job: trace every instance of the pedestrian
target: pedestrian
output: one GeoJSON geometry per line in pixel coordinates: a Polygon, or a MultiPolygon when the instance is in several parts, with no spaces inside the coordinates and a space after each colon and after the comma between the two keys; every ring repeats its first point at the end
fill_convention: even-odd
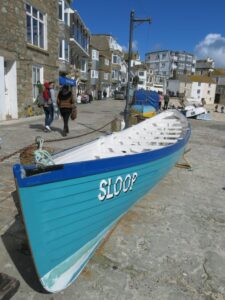
{"type": "Polygon", "coordinates": [[[44,101],[43,107],[45,115],[45,127],[44,131],[47,132],[51,132],[51,129],[50,125],[52,124],[54,118],[54,114],[53,105],[51,98],[50,91],[49,83],[47,82],[45,82],[44,85],[43,97],[44,101]]]}
{"type": "Polygon", "coordinates": [[[104,100],[107,96],[107,93],[105,89],[104,88],[103,94],[104,100]]]}
{"type": "Polygon", "coordinates": [[[55,89],[54,82],[50,81],[52,82],[49,82],[49,87],[50,95],[53,106],[54,115],[54,119],[59,119],[60,115],[59,110],[57,103],[57,101],[55,93],[55,89]]]}
{"type": "Polygon", "coordinates": [[[169,99],[170,101],[169,96],[167,92],[164,96],[164,110],[167,110],[168,108],[169,101],[169,99]]]}
{"type": "Polygon", "coordinates": [[[160,91],[158,91],[159,99],[159,110],[161,110],[163,98],[162,92],[160,91]]]}
{"type": "Polygon", "coordinates": [[[216,104],[215,107],[215,112],[218,112],[218,104],[216,104]]]}
{"type": "Polygon", "coordinates": [[[38,80],[36,85],[38,90],[38,92],[40,95],[43,91],[43,86],[39,80],[38,80]]]}
{"type": "Polygon", "coordinates": [[[37,82],[36,86],[38,90],[38,94],[34,103],[35,104],[39,107],[43,107],[44,103],[43,92],[43,88],[44,90],[43,86],[40,81],[37,81],[37,82]]]}
{"type": "Polygon", "coordinates": [[[205,98],[202,98],[201,101],[203,108],[206,103],[205,98]]]}
{"type": "Polygon", "coordinates": [[[224,106],[221,106],[221,113],[224,113],[224,106]]]}
{"type": "Polygon", "coordinates": [[[65,136],[69,133],[69,128],[68,126],[69,118],[72,112],[73,107],[75,107],[75,103],[72,92],[70,90],[68,85],[63,85],[63,86],[58,95],[57,102],[58,106],[60,110],[61,115],[63,119],[64,125],[62,135],[65,136]]]}

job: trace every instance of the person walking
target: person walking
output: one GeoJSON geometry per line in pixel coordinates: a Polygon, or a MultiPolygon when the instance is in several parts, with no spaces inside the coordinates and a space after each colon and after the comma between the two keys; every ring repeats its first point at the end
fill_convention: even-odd
{"type": "Polygon", "coordinates": [[[168,108],[169,101],[169,99],[170,101],[169,96],[167,92],[164,96],[164,110],[167,110],[168,108]]]}
{"type": "Polygon", "coordinates": [[[107,95],[107,93],[105,89],[104,88],[103,95],[104,99],[106,99],[107,95]]]}
{"type": "Polygon", "coordinates": [[[43,98],[44,102],[43,107],[45,115],[45,127],[44,131],[47,132],[51,132],[51,129],[50,125],[52,124],[54,118],[54,114],[53,105],[51,98],[50,91],[49,83],[47,82],[45,82],[44,85],[43,98]]]}
{"type": "Polygon", "coordinates": [[[53,106],[54,115],[54,119],[59,119],[60,115],[59,110],[57,103],[57,101],[55,93],[55,89],[54,82],[49,82],[49,87],[50,95],[53,106]]]}
{"type": "Polygon", "coordinates": [[[162,104],[163,100],[163,96],[161,91],[158,91],[159,99],[159,110],[161,111],[162,104]]]}
{"type": "Polygon", "coordinates": [[[69,133],[69,128],[68,126],[69,118],[72,112],[72,110],[75,105],[75,103],[73,95],[71,91],[70,90],[68,85],[64,85],[60,91],[57,98],[57,103],[60,110],[61,115],[63,119],[64,125],[62,135],[65,136],[69,133]]]}

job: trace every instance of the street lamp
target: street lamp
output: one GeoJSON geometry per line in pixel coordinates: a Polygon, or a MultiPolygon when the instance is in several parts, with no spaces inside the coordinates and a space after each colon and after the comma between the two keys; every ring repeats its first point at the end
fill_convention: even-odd
{"type": "Polygon", "coordinates": [[[130,91],[131,71],[130,73],[131,66],[132,52],[133,34],[134,23],[141,23],[148,22],[149,24],[151,23],[151,19],[150,18],[144,19],[135,19],[134,16],[134,10],[132,10],[130,14],[130,27],[129,40],[129,44],[128,63],[128,81],[126,91],[126,103],[124,113],[125,128],[128,128],[129,107],[130,91]]]}

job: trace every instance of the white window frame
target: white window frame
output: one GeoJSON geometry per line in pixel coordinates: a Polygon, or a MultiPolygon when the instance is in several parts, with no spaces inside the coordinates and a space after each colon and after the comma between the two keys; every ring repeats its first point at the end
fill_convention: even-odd
{"type": "Polygon", "coordinates": [[[69,42],[68,42],[64,40],[60,40],[59,49],[59,58],[60,60],[64,60],[68,62],[70,61],[70,47],[69,42]],[[66,52],[66,47],[68,47],[68,52],[66,55],[67,50],[66,52]],[[62,54],[60,53],[61,51],[62,49],[62,54]]]}
{"type": "Polygon", "coordinates": [[[28,3],[27,2],[25,7],[26,9],[26,37],[27,43],[31,44],[35,46],[46,50],[47,48],[47,19],[46,14],[43,13],[38,10],[33,6],[28,3]],[[34,33],[34,21],[38,22],[37,23],[37,42],[35,42],[34,33]],[[41,41],[42,41],[40,32],[40,28],[41,24],[43,27],[43,46],[41,41]],[[30,36],[28,39],[28,17],[30,20],[30,36]],[[34,14],[35,10],[37,13],[37,15],[34,14]],[[28,11],[28,7],[30,8],[28,11]]]}
{"type": "Polygon", "coordinates": [[[104,73],[104,80],[109,80],[109,73],[104,73]]]}
{"type": "Polygon", "coordinates": [[[92,60],[94,60],[99,61],[99,51],[95,50],[96,49],[92,49],[92,60]]]}
{"type": "Polygon", "coordinates": [[[39,65],[32,65],[32,92],[33,100],[35,101],[36,97],[37,99],[38,94],[37,81],[43,82],[43,66],[39,65]]]}
{"type": "Polygon", "coordinates": [[[81,59],[80,64],[80,71],[82,72],[86,72],[87,70],[87,61],[85,59],[81,59]],[[84,68],[81,67],[84,66],[84,68]]]}
{"type": "Polygon", "coordinates": [[[112,70],[112,79],[117,80],[118,80],[119,76],[119,74],[117,70],[112,70]]]}
{"type": "Polygon", "coordinates": [[[112,63],[115,64],[119,64],[120,66],[121,62],[121,57],[117,55],[113,54],[112,55],[112,63]],[[114,63],[114,59],[115,57],[115,61],[114,63]]]}
{"type": "Polygon", "coordinates": [[[58,0],[58,7],[59,11],[58,15],[58,19],[63,22],[67,25],[70,26],[70,13],[69,11],[70,7],[67,1],[63,0],[58,0]],[[60,6],[61,8],[61,13],[62,17],[60,19],[60,6]]]}
{"type": "Polygon", "coordinates": [[[91,78],[96,79],[100,78],[99,77],[99,72],[96,70],[91,70],[91,78]]]}
{"type": "Polygon", "coordinates": [[[105,58],[104,62],[106,66],[109,66],[109,59],[107,59],[105,58]]]}

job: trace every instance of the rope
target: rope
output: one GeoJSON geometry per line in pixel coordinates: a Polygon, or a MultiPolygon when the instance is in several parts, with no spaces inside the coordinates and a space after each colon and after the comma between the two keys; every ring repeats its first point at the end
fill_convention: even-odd
{"type": "Polygon", "coordinates": [[[184,168],[190,170],[188,171],[192,171],[192,166],[189,162],[185,156],[185,154],[186,154],[191,151],[191,147],[190,149],[185,150],[182,157],[185,162],[186,163],[176,163],[176,164],[175,166],[179,168],[184,168]]]}
{"type": "MultiPolygon", "coordinates": [[[[71,137],[55,139],[46,140],[45,143],[48,142],[48,143],[61,141],[73,139],[81,137],[86,136],[95,132],[101,130],[107,126],[112,123],[113,120],[107,123],[103,126],[97,129],[95,129],[87,133],[71,137]]],[[[11,157],[26,150],[30,147],[36,145],[36,143],[33,143],[20,149],[10,154],[5,156],[0,159],[0,162],[2,162],[11,157]]]]}

